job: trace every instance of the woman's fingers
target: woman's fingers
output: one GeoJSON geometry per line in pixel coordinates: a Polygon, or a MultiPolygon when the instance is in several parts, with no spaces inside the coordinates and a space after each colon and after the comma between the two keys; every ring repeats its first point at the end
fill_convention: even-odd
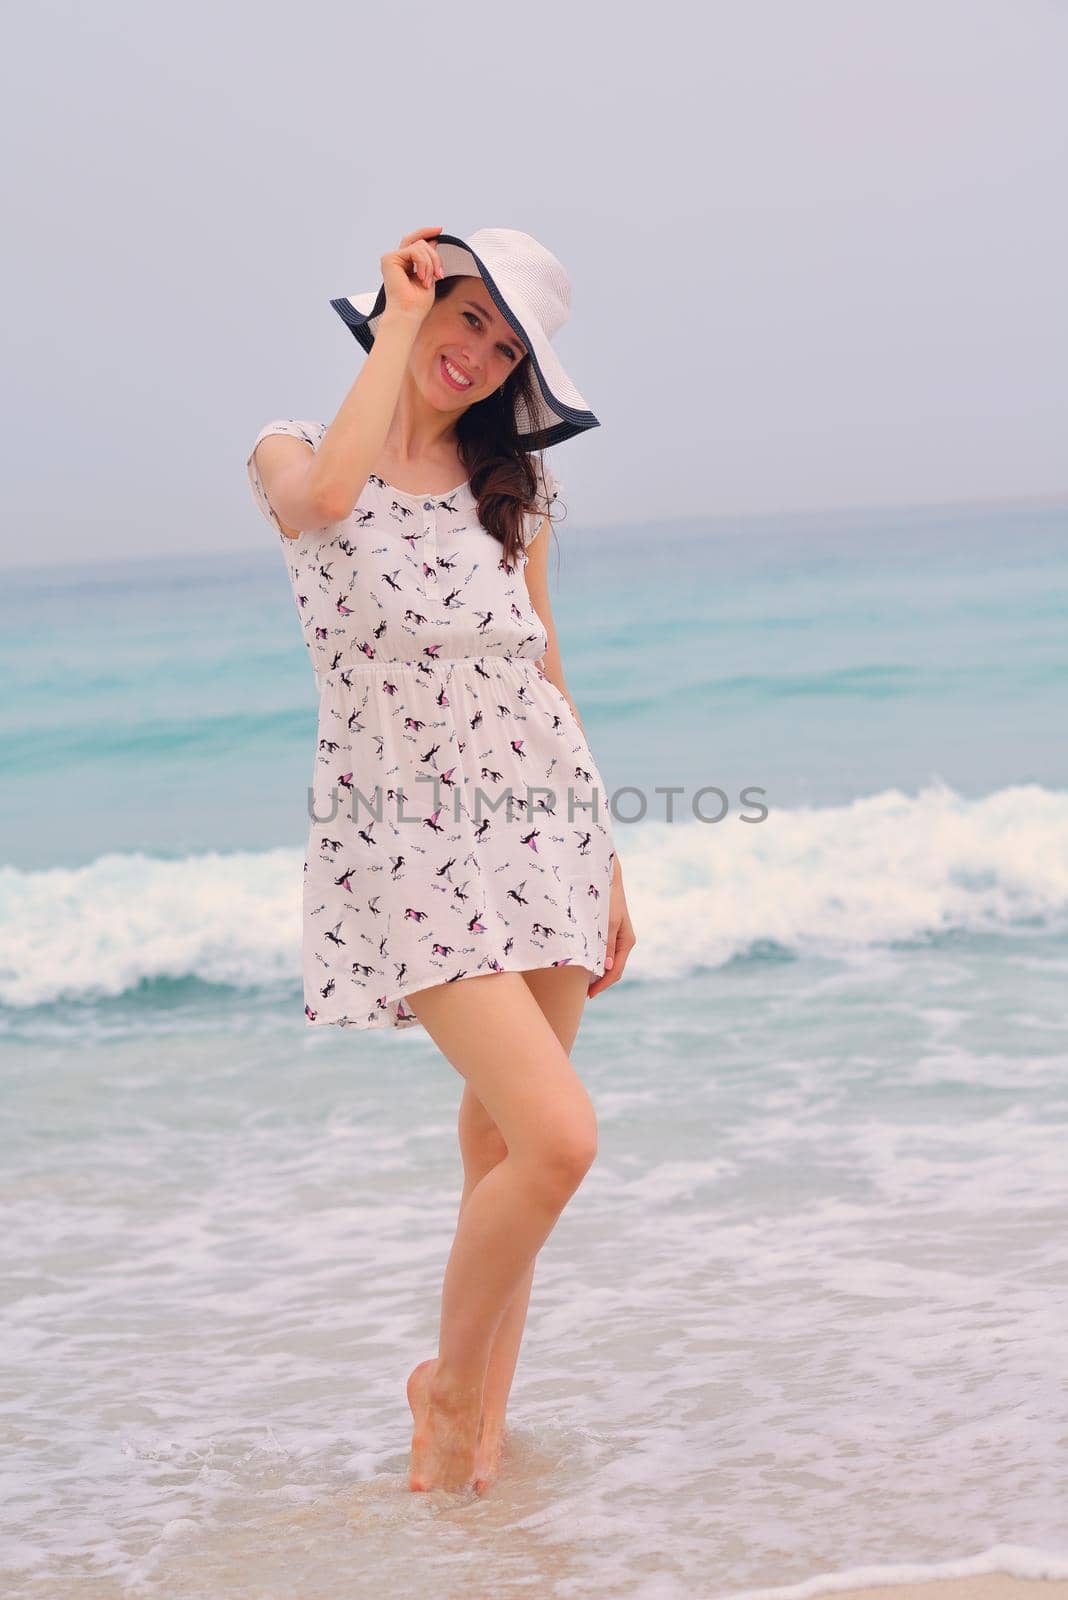
{"type": "Polygon", "coordinates": [[[422,242],[419,247],[419,264],[420,274],[425,287],[430,288],[434,279],[435,267],[429,246],[422,242]]]}
{"type": "Polygon", "coordinates": [[[418,251],[421,256],[424,251],[431,270],[429,281],[422,273],[420,275],[427,287],[437,278],[445,277],[437,248],[428,241],[441,233],[440,225],[416,230],[405,236],[400,242],[399,250],[405,251],[409,248],[418,251]]]}
{"type": "Polygon", "coordinates": [[[425,257],[418,241],[408,246],[401,246],[399,252],[404,259],[411,276],[426,286],[427,280],[427,267],[425,257]]]}
{"type": "Polygon", "coordinates": [[[586,997],[592,998],[619,980],[623,973],[630,952],[637,940],[629,916],[625,911],[617,922],[610,922],[606,944],[605,963],[605,972],[590,985],[586,997]]]}
{"type": "Polygon", "coordinates": [[[388,306],[407,313],[415,313],[425,316],[434,304],[433,258],[425,240],[414,238],[380,258],[388,306]]]}
{"type": "Polygon", "coordinates": [[[416,241],[423,239],[429,236],[435,236],[441,233],[442,230],[440,226],[435,226],[418,229],[411,233],[404,236],[400,242],[400,248],[410,245],[416,241]]]}
{"type": "Polygon", "coordinates": [[[591,984],[587,992],[588,998],[592,998],[616,981],[621,974],[623,964],[618,955],[618,947],[612,931],[610,930],[607,942],[605,957],[605,972],[591,984]]]}

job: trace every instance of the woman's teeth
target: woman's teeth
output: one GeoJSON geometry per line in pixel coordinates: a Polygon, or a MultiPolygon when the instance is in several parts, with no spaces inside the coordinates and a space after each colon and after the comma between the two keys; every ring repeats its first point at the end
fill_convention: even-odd
{"type": "Polygon", "coordinates": [[[459,387],[465,388],[470,386],[471,380],[468,379],[445,358],[442,358],[443,367],[454,383],[459,387]]]}

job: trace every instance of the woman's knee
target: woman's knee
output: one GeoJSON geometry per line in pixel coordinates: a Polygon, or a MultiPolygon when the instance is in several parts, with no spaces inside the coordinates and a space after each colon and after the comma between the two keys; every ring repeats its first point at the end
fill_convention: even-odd
{"type": "MultiPolygon", "coordinates": [[[[532,1137],[525,1138],[517,1150],[518,1159],[535,1174],[539,1183],[551,1192],[575,1190],[592,1165],[597,1153],[597,1124],[592,1104],[582,1102],[565,1112],[552,1114],[548,1111],[536,1118],[532,1137]]],[[[497,1124],[479,1107],[476,1112],[461,1113],[459,1121],[460,1149],[467,1172],[485,1173],[509,1155],[509,1148],[497,1124]]]]}
{"type": "Polygon", "coordinates": [[[591,1105],[579,1105],[565,1114],[546,1119],[528,1150],[530,1167],[537,1183],[551,1195],[569,1195],[577,1189],[596,1158],[598,1145],[597,1121],[591,1105]]]}

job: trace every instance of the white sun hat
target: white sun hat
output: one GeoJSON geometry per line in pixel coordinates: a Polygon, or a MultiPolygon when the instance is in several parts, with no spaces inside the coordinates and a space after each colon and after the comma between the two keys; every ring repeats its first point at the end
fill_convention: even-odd
{"type": "MultiPolygon", "coordinates": [[[[529,234],[514,229],[486,228],[474,232],[466,241],[442,232],[428,241],[438,250],[446,278],[454,276],[481,277],[495,306],[529,350],[538,383],[533,417],[520,396],[516,400],[516,427],[520,445],[528,452],[543,449],[600,425],[553,350],[551,340],[569,318],[571,293],[568,275],[557,258],[529,234]]],[[[330,300],[364,350],[370,352],[387,299],[384,283],[375,291],[330,300]]]]}

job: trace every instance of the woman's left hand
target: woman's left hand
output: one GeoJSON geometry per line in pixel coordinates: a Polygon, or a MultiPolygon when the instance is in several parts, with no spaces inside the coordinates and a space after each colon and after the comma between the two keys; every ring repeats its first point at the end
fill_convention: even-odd
{"type": "Polygon", "coordinates": [[[592,998],[617,981],[622,975],[629,953],[637,941],[626,903],[618,857],[615,858],[610,896],[609,921],[605,962],[605,973],[588,987],[587,997],[592,998]]]}

